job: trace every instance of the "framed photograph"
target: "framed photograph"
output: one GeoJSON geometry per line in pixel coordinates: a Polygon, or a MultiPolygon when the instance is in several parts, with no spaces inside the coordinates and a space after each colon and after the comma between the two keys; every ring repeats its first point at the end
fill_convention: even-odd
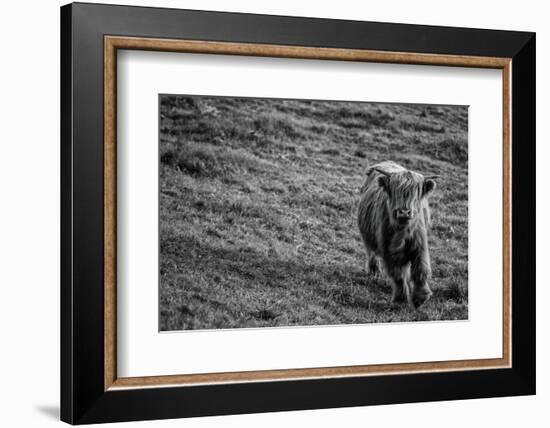
{"type": "Polygon", "coordinates": [[[76,4],[61,7],[61,252],[61,419],[77,424],[535,394],[535,37],[534,33],[87,4],[76,4]]]}

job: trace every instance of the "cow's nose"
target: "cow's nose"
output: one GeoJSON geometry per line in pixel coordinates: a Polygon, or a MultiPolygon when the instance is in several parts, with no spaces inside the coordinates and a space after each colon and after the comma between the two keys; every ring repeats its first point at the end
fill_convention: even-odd
{"type": "Polygon", "coordinates": [[[412,212],[411,209],[398,209],[397,211],[398,217],[411,217],[412,212]]]}

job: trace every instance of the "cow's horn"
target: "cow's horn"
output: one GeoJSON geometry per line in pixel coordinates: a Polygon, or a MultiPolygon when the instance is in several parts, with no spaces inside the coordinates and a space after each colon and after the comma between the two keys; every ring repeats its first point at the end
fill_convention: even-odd
{"type": "Polygon", "coordinates": [[[386,176],[390,176],[390,173],[387,172],[381,169],[377,168],[374,168],[372,169],[386,176]]]}

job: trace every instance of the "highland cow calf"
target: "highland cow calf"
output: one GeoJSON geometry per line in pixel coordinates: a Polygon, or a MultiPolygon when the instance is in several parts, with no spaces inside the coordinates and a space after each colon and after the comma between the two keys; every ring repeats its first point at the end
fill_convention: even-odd
{"type": "Polygon", "coordinates": [[[382,260],[386,271],[393,281],[392,303],[406,299],[410,309],[415,309],[426,301],[432,294],[428,284],[431,271],[428,243],[428,231],[430,223],[430,212],[427,197],[436,187],[435,176],[425,177],[418,173],[410,171],[391,161],[386,161],[370,167],[367,172],[367,177],[361,189],[361,196],[358,213],[358,225],[367,250],[367,269],[370,274],[378,273],[378,259],[382,260]]]}

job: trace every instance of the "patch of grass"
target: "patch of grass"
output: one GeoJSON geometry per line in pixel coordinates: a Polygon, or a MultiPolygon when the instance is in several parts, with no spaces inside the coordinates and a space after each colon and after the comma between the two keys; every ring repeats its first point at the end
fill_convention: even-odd
{"type": "Polygon", "coordinates": [[[162,150],[160,158],[161,162],[169,166],[177,167],[181,172],[198,177],[223,177],[227,178],[232,176],[255,172],[263,168],[268,168],[269,164],[242,149],[221,148],[207,144],[198,145],[191,143],[183,144],[162,150]]]}
{"type": "Polygon", "coordinates": [[[461,107],[281,100],[165,96],[161,99],[160,118],[160,325],[162,330],[230,328],[271,326],[466,319],[468,315],[468,268],[467,107],[461,107]],[[390,159],[422,173],[442,175],[431,201],[433,220],[430,242],[433,276],[431,283],[434,295],[418,312],[410,312],[405,305],[390,305],[391,287],[388,277],[368,277],[364,271],[365,253],[356,224],[358,194],[368,164],[390,159]]]}

